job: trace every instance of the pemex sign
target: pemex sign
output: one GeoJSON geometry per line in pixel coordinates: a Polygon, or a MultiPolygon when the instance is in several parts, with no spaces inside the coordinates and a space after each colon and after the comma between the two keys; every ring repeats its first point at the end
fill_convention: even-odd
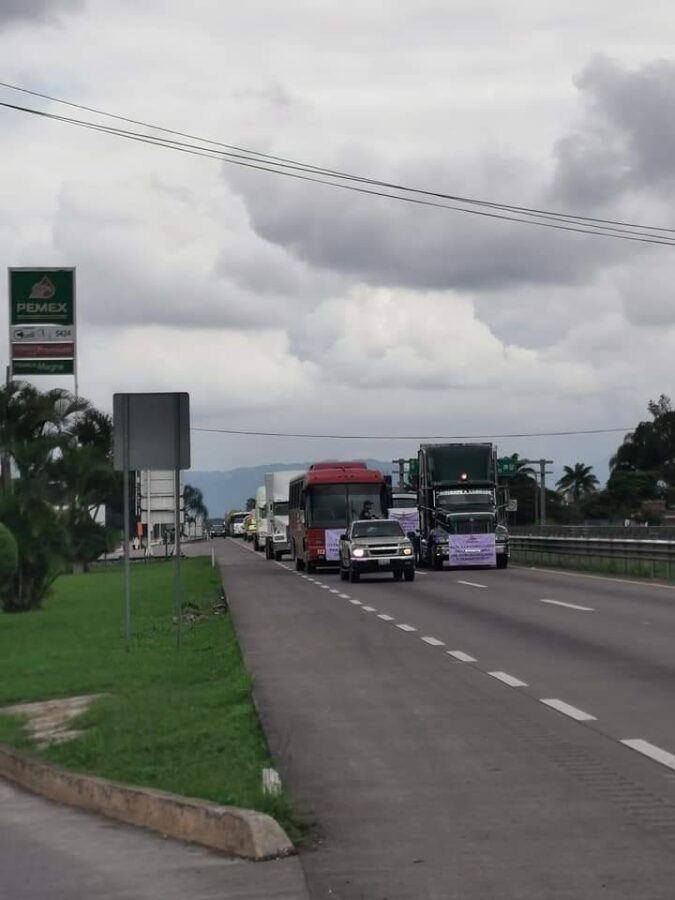
{"type": "Polygon", "coordinates": [[[9,282],[10,354],[12,373],[16,375],[75,374],[75,268],[9,268],[9,282]]]}

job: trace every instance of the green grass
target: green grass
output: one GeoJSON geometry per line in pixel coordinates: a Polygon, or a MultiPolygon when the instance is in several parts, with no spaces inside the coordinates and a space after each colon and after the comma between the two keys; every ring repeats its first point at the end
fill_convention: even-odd
{"type": "Polygon", "coordinates": [[[668,568],[667,564],[661,563],[641,563],[637,561],[627,561],[598,556],[579,556],[542,552],[512,551],[512,559],[515,564],[547,568],[569,569],[575,571],[604,574],[649,580],[656,579],[671,582],[675,581],[675,568],[668,568]]]}
{"type": "MultiPolygon", "coordinates": [[[[59,578],[43,610],[21,615],[0,614],[0,705],[98,692],[105,693],[75,724],[86,731],[82,738],[40,751],[40,756],[65,767],[132,784],[147,786],[270,813],[296,838],[300,833],[286,796],[270,797],[262,793],[260,770],[273,764],[251,698],[251,681],[243,666],[230,616],[208,616],[207,620],[184,626],[181,650],[177,651],[173,610],[173,565],[159,562],[132,566],[132,645],[127,651],[123,631],[123,576],[119,568],[59,578]]],[[[208,559],[185,560],[183,566],[184,600],[209,611],[222,586],[208,559]]],[[[17,719],[0,715],[0,741],[26,748],[28,744],[17,719]]]]}

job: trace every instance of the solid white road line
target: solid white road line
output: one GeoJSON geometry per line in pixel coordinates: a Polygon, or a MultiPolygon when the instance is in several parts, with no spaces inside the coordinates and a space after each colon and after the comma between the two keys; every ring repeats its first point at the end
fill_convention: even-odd
{"type": "Polygon", "coordinates": [[[595,611],[594,608],[579,605],[556,600],[555,599],[541,598],[539,602],[555,605],[571,609],[582,611],[595,611]]]}
{"type": "Polygon", "coordinates": [[[597,720],[595,716],[589,714],[558,699],[541,699],[540,702],[578,721],[592,721],[597,720]]]}
{"type": "Polygon", "coordinates": [[[675,770],[675,755],[672,754],[642,739],[623,739],[621,743],[643,754],[669,768],[675,770]]]}
{"type": "Polygon", "coordinates": [[[617,582],[634,586],[642,587],[663,588],[673,591],[675,588],[672,584],[654,583],[645,579],[641,580],[637,579],[629,579],[567,571],[549,568],[539,568],[535,566],[523,566],[513,565],[512,568],[527,571],[533,571],[541,573],[581,578],[617,582]]]}
{"type": "Polygon", "coordinates": [[[432,636],[422,636],[421,640],[432,646],[445,646],[444,642],[432,636]]]}
{"type": "Polygon", "coordinates": [[[418,630],[414,627],[410,625],[403,623],[401,623],[396,625],[396,627],[406,632],[414,632],[418,630]]]}
{"type": "Polygon", "coordinates": [[[346,593],[340,593],[339,596],[342,599],[350,600],[350,595],[344,594],[346,593]]]}
{"type": "Polygon", "coordinates": [[[461,662],[476,662],[477,660],[473,657],[467,654],[462,651],[457,650],[455,651],[447,651],[448,655],[452,656],[452,657],[461,662]]]}
{"type": "Polygon", "coordinates": [[[394,621],[394,617],[391,616],[386,614],[378,614],[378,616],[376,616],[384,621],[390,622],[389,621],[394,621]]]}
{"type": "Polygon", "coordinates": [[[469,581],[457,580],[457,583],[467,586],[470,586],[480,588],[486,588],[487,586],[483,584],[470,582],[469,581]]]}
{"type": "Polygon", "coordinates": [[[360,603],[362,602],[356,599],[352,598],[351,597],[350,601],[353,605],[357,605],[358,606],[363,605],[360,603]]]}
{"type": "Polygon", "coordinates": [[[489,675],[498,680],[512,687],[521,687],[528,686],[526,683],[504,672],[495,671],[493,672],[488,672],[489,675]]]}
{"type": "Polygon", "coordinates": [[[371,606],[362,606],[363,611],[370,612],[376,612],[376,608],[375,608],[371,606]]]}

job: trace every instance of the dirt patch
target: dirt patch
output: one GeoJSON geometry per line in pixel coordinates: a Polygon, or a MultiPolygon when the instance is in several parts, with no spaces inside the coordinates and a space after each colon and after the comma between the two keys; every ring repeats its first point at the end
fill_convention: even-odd
{"type": "Polygon", "coordinates": [[[92,694],[46,701],[17,704],[11,706],[0,708],[0,714],[22,716],[26,718],[25,730],[41,749],[47,746],[65,742],[81,736],[82,732],[69,727],[72,721],[87,710],[101,694],[92,694]]]}

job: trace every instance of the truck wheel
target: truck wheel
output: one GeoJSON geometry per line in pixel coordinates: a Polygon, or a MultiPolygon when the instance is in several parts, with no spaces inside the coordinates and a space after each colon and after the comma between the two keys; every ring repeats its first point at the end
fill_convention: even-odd
{"type": "Polygon", "coordinates": [[[431,557],[431,565],[432,569],[438,571],[443,568],[443,560],[432,552],[431,557]]]}
{"type": "Polygon", "coordinates": [[[508,555],[504,554],[497,557],[497,561],[496,565],[497,569],[506,569],[508,565],[508,555]]]}
{"type": "Polygon", "coordinates": [[[349,571],[349,581],[352,583],[358,583],[360,580],[360,572],[352,567],[349,571]]]}
{"type": "Polygon", "coordinates": [[[283,551],[275,551],[273,554],[275,560],[277,561],[281,561],[283,557],[283,551]]]}
{"type": "Polygon", "coordinates": [[[415,569],[411,567],[404,570],[404,578],[406,582],[411,582],[415,580],[415,569]]]}

